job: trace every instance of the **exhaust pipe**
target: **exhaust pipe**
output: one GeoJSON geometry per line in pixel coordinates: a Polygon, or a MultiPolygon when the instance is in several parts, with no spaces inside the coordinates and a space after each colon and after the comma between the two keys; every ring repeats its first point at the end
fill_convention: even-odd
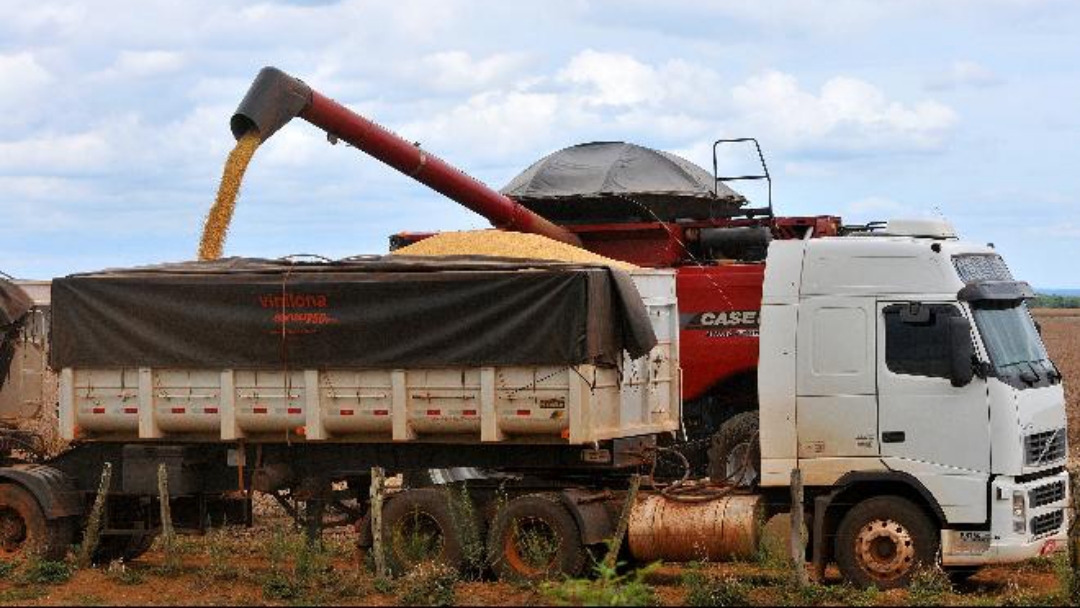
{"type": "Polygon", "coordinates": [[[488,219],[495,227],[505,230],[536,234],[581,247],[581,239],[567,230],[554,224],[435,156],[428,153],[378,124],[355,113],[276,68],[266,67],[261,70],[230,121],[231,130],[237,139],[253,128],[257,129],[263,142],[297,115],[333,136],[346,142],[488,219]]]}

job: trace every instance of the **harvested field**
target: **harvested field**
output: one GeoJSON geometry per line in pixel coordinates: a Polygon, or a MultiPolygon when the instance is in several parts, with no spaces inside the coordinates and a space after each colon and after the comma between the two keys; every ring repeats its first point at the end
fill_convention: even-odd
{"type": "MultiPolygon", "coordinates": [[[[353,536],[345,531],[328,534],[322,550],[310,550],[282,514],[276,514],[252,530],[216,531],[202,538],[181,538],[171,564],[159,547],[132,563],[59,572],[35,566],[0,573],[0,605],[359,605],[368,606],[425,605],[547,606],[565,596],[567,585],[549,587],[460,578],[450,581],[449,592],[421,577],[378,582],[365,566],[367,558],[355,550],[353,536]]],[[[751,562],[692,566],[662,565],[599,580],[592,588],[620,592],[622,601],[649,601],[653,605],[881,605],[1053,605],[1063,600],[1057,574],[1065,565],[1063,558],[1043,559],[1019,566],[987,568],[962,586],[950,589],[945,580],[930,576],[905,590],[861,592],[841,583],[835,569],[830,569],[824,583],[800,590],[791,585],[791,572],[774,556],[751,562]]],[[[594,602],[607,596],[589,596],[594,602]]]]}
{"type": "Polygon", "coordinates": [[[1072,459],[1080,458],[1080,309],[1035,309],[1032,314],[1042,327],[1042,336],[1051,357],[1064,376],[1069,424],[1069,442],[1072,459]]]}
{"type": "Polygon", "coordinates": [[[524,259],[604,264],[625,270],[633,270],[636,266],[599,255],[580,248],[539,235],[497,230],[482,230],[478,231],[448,232],[440,233],[393,252],[396,255],[432,256],[472,255],[524,259]]]}

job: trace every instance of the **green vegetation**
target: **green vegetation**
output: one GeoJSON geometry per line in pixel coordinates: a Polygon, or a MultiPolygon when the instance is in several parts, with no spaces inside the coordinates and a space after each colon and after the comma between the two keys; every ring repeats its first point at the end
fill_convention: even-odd
{"type": "Polygon", "coordinates": [[[425,562],[414,568],[397,581],[395,585],[396,594],[400,603],[407,606],[453,606],[456,602],[456,587],[459,575],[456,570],[446,565],[435,562],[425,562]]]}
{"type": "Polygon", "coordinates": [[[725,607],[750,605],[749,592],[749,586],[745,583],[732,576],[721,576],[705,572],[697,564],[690,564],[682,577],[682,584],[686,592],[685,604],[691,606],[718,606],[725,607]]]}
{"type": "Polygon", "coordinates": [[[465,484],[461,484],[457,489],[449,486],[445,489],[454,526],[461,541],[464,566],[462,574],[469,578],[478,580],[483,574],[486,564],[486,549],[479,523],[479,517],[465,484]]]}
{"type": "Polygon", "coordinates": [[[46,584],[59,584],[67,582],[73,574],[74,570],[73,566],[65,562],[47,560],[31,557],[26,562],[20,575],[27,583],[46,584]]]}
{"type": "Polygon", "coordinates": [[[131,568],[121,560],[117,560],[110,563],[105,571],[107,577],[118,584],[126,586],[136,586],[145,582],[145,576],[139,569],[131,568]]]}
{"type": "Polygon", "coordinates": [[[944,596],[953,590],[947,574],[938,567],[928,567],[921,569],[914,575],[908,588],[908,604],[914,606],[935,606],[942,605],[944,596]]]}
{"type": "Polygon", "coordinates": [[[1029,308],[1080,308],[1080,296],[1067,296],[1059,295],[1037,294],[1037,297],[1029,302],[1029,308]]]}
{"type": "Polygon", "coordinates": [[[592,579],[569,579],[561,582],[545,583],[540,590],[545,599],[556,605],[569,606],[650,606],[658,604],[654,589],[646,583],[646,577],[657,567],[655,565],[633,570],[626,574],[619,575],[616,567],[610,567],[601,562],[596,565],[596,577],[592,579]]]}
{"type": "MultiPolygon", "coordinates": [[[[262,590],[265,599],[309,604],[323,604],[337,600],[366,596],[369,585],[360,579],[361,573],[354,567],[346,573],[336,570],[332,563],[332,555],[323,542],[309,543],[303,535],[276,529],[267,547],[269,566],[267,573],[262,577],[262,590]]],[[[228,573],[219,569],[219,573],[228,573]]]]}

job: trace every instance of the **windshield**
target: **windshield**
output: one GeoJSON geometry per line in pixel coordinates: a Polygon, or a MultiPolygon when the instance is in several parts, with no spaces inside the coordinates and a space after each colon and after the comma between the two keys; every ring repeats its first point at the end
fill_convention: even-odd
{"type": "Polygon", "coordinates": [[[1023,363],[1049,362],[1049,358],[1025,303],[1006,307],[1000,307],[983,305],[974,308],[974,317],[993,365],[1000,370],[1023,363]]]}

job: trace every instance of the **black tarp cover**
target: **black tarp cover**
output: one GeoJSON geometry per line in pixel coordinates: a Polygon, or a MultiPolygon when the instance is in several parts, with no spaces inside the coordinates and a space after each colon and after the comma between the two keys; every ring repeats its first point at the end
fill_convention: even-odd
{"type": "Polygon", "coordinates": [[[20,319],[30,310],[32,303],[30,299],[22,289],[13,283],[4,279],[0,278],[0,328],[13,324],[20,319]]]}
{"type": "Polygon", "coordinates": [[[668,221],[680,218],[703,218],[728,215],[746,203],[745,198],[722,183],[716,185],[713,175],[692,162],[670,153],[624,142],[592,142],[562,149],[539,160],[513,179],[501,192],[555,223],[571,223],[585,221],[613,221],[631,219],[668,221]]]}
{"type": "Polygon", "coordinates": [[[648,352],[656,343],[646,310],[628,274],[607,267],[471,257],[425,258],[398,256],[373,256],[323,263],[300,263],[244,258],[185,263],[75,275],[52,281],[51,363],[54,368],[77,367],[288,368],[377,367],[610,364],[618,360],[624,349],[636,358],[648,352]]]}
{"type": "Polygon", "coordinates": [[[10,374],[10,369],[15,350],[15,336],[18,331],[18,323],[30,309],[33,303],[22,289],[10,281],[0,278],[0,388],[2,388],[10,374]]]}
{"type": "Polygon", "coordinates": [[[742,202],[744,197],[720,183],[717,191],[711,174],[692,162],[670,153],[624,142],[592,142],[569,147],[553,153],[536,162],[516,177],[500,191],[504,194],[518,200],[571,197],[589,197],[613,195],[665,195],[687,197],[728,199],[734,202],[742,202]]]}

